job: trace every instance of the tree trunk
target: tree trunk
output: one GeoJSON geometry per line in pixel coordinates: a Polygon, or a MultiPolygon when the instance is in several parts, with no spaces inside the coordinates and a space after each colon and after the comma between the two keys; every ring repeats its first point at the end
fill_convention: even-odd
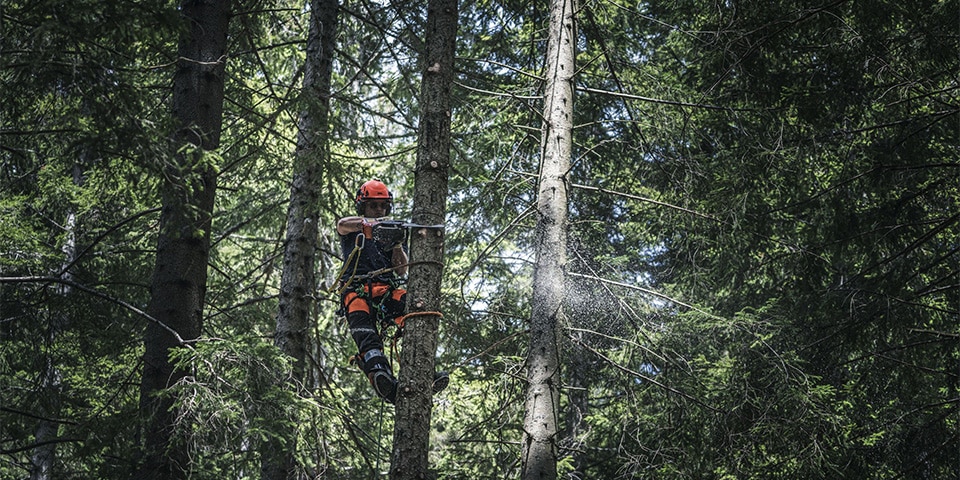
{"type": "MultiPolygon", "coordinates": [[[[311,9],[302,97],[304,107],[299,122],[299,132],[288,211],[284,257],[275,338],[275,344],[282,351],[294,359],[291,388],[311,388],[308,369],[308,352],[312,350],[308,333],[314,316],[316,284],[315,264],[319,214],[318,201],[324,167],[329,157],[328,124],[332,69],[338,8],[338,0],[311,0],[311,9]]],[[[297,427],[294,423],[284,435],[284,442],[274,438],[263,446],[261,479],[269,480],[304,479],[306,474],[296,465],[297,427]]]]}
{"type": "MultiPolygon", "coordinates": [[[[56,455],[58,433],[60,424],[55,420],[60,417],[62,406],[62,375],[55,354],[54,346],[59,336],[69,328],[70,316],[58,309],[51,309],[50,314],[50,325],[47,333],[43,372],[41,378],[42,400],[38,417],[40,419],[34,433],[36,447],[31,454],[30,480],[48,480],[52,478],[56,455]]],[[[73,280],[73,276],[69,269],[76,259],[76,213],[71,206],[64,223],[65,239],[61,250],[64,254],[63,263],[55,275],[69,282],[73,280]]],[[[56,285],[55,292],[60,301],[66,303],[72,291],[72,287],[66,283],[56,285]]],[[[73,180],[75,185],[82,186],[83,178],[80,165],[75,163],[73,170],[73,180]]]]}
{"type": "MultiPolygon", "coordinates": [[[[180,42],[177,67],[173,84],[173,115],[179,127],[171,137],[176,153],[164,167],[161,217],[155,267],[151,283],[151,297],[147,310],[150,316],[174,331],[187,343],[198,338],[201,332],[209,253],[211,221],[216,185],[216,167],[206,151],[218,148],[220,141],[227,31],[230,6],[229,0],[185,0],[181,6],[181,15],[189,23],[180,42]]],[[[160,394],[190,373],[170,363],[171,350],[184,346],[170,331],[151,321],[147,326],[144,336],[144,364],[141,385],[140,411],[144,421],[142,458],[136,479],[165,479],[188,478],[190,467],[186,440],[173,436],[178,417],[173,396],[160,394]]]]}
{"type": "MultiPolygon", "coordinates": [[[[422,62],[421,111],[412,222],[424,225],[442,224],[445,218],[451,139],[451,92],[454,76],[454,57],[458,18],[458,0],[429,0],[427,16],[426,49],[422,62]]],[[[429,313],[408,318],[404,333],[390,478],[396,480],[430,478],[428,458],[432,395],[439,315],[429,313]]],[[[441,307],[440,288],[443,273],[444,229],[415,229],[412,233],[407,312],[439,312],[441,307]]]]}
{"type": "Polygon", "coordinates": [[[538,221],[535,234],[536,261],[530,331],[530,345],[527,361],[528,387],[525,404],[524,435],[522,446],[522,479],[556,479],[557,454],[559,365],[558,326],[561,319],[565,285],[567,201],[568,173],[572,147],[573,86],[575,33],[574,26],[574,8],[572,0],[552,0],[550,8],[549,36],[546,63],[546,79],[541,168],[538,195],[538,221]]]}

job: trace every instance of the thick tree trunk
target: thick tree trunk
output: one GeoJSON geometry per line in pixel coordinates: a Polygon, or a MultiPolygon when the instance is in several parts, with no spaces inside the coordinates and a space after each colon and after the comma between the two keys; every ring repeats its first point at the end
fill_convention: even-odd
{"type": "MultiPolygon", "coordinates": [[[[458,17],[458,0],[429,0],[427,17],[426,48],[422,63],[421,109],[412,222],[424,225],[442,224],[445,218],[451,139],[451,92],[454,76],[454,56],[458,17]]],[[[409,317],[404,336],[390,478],[396,480],[430,478],[428,458],[432,395],[439,316],[431,314],[409,317]]],[[[443,229],[415,229],[412,234],[407,308],[409,312],[439,312],[441,307],[440,288],[443,271],[444,233],[443,229]]]]}
{"type": "Polygon", "coordinates": [[[572,148],[574,49],[575,45],[574,8],[572,0],[551,0],[550,21],[546,68],[546,80],[541,168],[538,195],[538,221],[535,234],[536,260],[530,331],[530,345],[527,361],[528,388],[525,405],[524,434],[522,445],[522,479],[556,479],[560,368],[558,334],[566,282],[566,238],[568,173],[572,148]]]}
{"type": "MultiPolygon", "coordinates": [[[[304,106],[299,123],[299,132],[288,211],[286,237],[278,313],[276,321],[275,343],[281,351],[293,358],[292,388],[311,388],[307,353],[311,350],[309,328],[314,316],[316,281],[315,265],[318,233],[318,201],[324,167],[328,159],[328,125],[331,79],[338,8],[338,0],[311,0],[311,9],[302,97],[304,106]]],[[[265,480],[289,480],[306,478],[305,473],[296,464],[297,428],[295,424],[285,435],[286,441],[272,440],[263,445],[261,478],[265,480]]]]}
{"type": "MultiPolygon", "coordinates": [[[[216,185],[216,167],[204,152],[218,148],[220,141],[227,31],[230,7],[230,0],[185,0],[179,11],[188,24],[181,42],[173,87],[173,113],[179,127],[172,137],[175,153],[164,169],[162,207],[155,268],[151,284],[151,297],[147,310],[154,319],[178,333],[179,337],[188,342],[200,336],[207,275],[211,222],[216,185]]],[[[189,374],[170,363],[171,350],[184,346],[166,329],[151,321],[144,334],[144,366],[141,384],[140,412],[144,420],[142,459],[135,479],[165,479],[188,478],[190,468],[186,440],[173,436],[178,413],[172,408],[176,402],[171,395],[159,395],[189,374]]]]}

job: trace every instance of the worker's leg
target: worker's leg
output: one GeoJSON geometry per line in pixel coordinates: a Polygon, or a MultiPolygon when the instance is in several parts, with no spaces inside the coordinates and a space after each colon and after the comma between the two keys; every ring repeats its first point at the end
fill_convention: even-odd
{"type": "Polygon", "coordinates": [[[368,377],[379,396],[392,404],[395,400],[397,382],[393,374],[389,361],[383,353],[383,345],[378,333],[375,318],[370,312],[368,302],[350,291],[344,298],[344,302],[347,313],[347,319],[351,335],[357,346],[359,353],[360,367],[368,377]]]}
{"type": "Polygon", "coordinates": [[[395,288],[390,291],[389,295],[385,295],[382,299],[382,304],[385,311],[385,318],[394,320],[406,313],[406,295],[407,293],[405,289],[395,288]]]}

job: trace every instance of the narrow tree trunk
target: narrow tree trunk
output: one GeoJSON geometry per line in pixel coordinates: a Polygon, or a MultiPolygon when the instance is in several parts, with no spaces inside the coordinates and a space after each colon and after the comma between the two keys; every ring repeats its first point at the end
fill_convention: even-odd
{"type": "MultiPolygon", "coordinates": [[[[429,0],[427,16],[426,51],[422,58],[421,115],[420,119],[412,222],[424,225],[442,224],[445,218],[451,139],[451,92],[454,76],[454,56],[458,17],[458,0],[429,0]]],[[[390,479],[430,479],[428,458],[432,395],[439,316],[430,313],[409,317],[404,333],[390,479]]],[[[412,233],[407,308],[409,312],[439,312],[441,307],[440,288],[443,273],[444,233],[443,229],[415,229],[412,233]]]]}
{"type": "Polygon", "coordinates": [[[536,261],[530,331],[530,345],[527,361],[528,388],[525,405],[524,434],[522,445],[522,479],[556,479],[560,369],[558,337],[566,280],[566,238],[568,173],[572,148],[574,52],[575,41],[573,1],[569,0],[551,0],[549,32],[546,66],[546,82],[541,166],[538,195],[538,221],[535,234],[536,261]]]}
{"type": "MultiPolygon", "coordinates": [[[[188,24],[181,42],[173,87],[173,113],[179,127],[172,137],[175,153],[164,169],[161,217],[155,268],[151,283],[151,297],[147,310],[151,316],[189,342],[198,338],[201,332],[209,253],[211,221],[216,185],[216,167],[204,152],[218,148],[220,141],[227,31],[230,0],[185,0],[179,11],[188,24]]],[[[189,477],[190,462],[185,439],[173,436],[178,414],[173,408],[177,402],[171,395],[159,395],[190,373],[173,366],[169,357],[172,349],[184,346],[167,330],[151,321],[144,334],[144,366],[141,384],[140,412],[145,421],[143,436],[143,456],[136,479],[173,479],[189,477]]]]}
{"type": "MultiPolygon", "coordinates": [[[[319,210],[318,201],[324,167],[328,159],[328,124],[332,69],[338,8],[338,0],[311,0],[310,26],[308,34],[304,81],[301,97],[304,104],[299,123],[299,131],[288,211],[285,248],[275,338],[277,347],[294,360],[291,388],[309,388],[308,353],[311,349],[309,331],[314,315],[316,284],[315,268],[319,210]]],[[[263,449],[261,478],[265,480],[289,480],[306,478],[305,473],[296,465],[297,428],[294,424],[289,432],[284,432],[285,442],[278,439],[266,442],[263,449]]]]}
{"type": "MultiPolygon", "coordinates": [[[[55,354],[54,345],[58,338],[68,327],[70,323],[69,315],[58,309],[53,309],[50,313],[50,323],[47,334],[41,385],[42,390],[39,417],[41,418],[34,433],[34,441],[38,445],[31,453],[30,480],[48,480],[52,478],[55,461],[59,423],[55,420],[60,417],[62,402],[62,375],[55,354]]],[[[56,275],[67,281],[73,281],[72,275],[69,270],[76,258],[76,214],[71,207],[64,223],[65,239],[61,250],[64,255],[63,262],[56,275]]],[[[56,293],[59,300],[66,302],[73,289],[66,283],[56,285],[56,293]]],[[[73,175],[74,184],[82,186],[82,174],[79,165],[75,164],[73,175]]]]}

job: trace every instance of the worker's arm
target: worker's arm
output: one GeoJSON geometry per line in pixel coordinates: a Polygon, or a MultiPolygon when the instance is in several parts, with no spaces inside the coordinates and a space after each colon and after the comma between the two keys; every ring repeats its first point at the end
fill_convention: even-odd
{"type": "Polygon", "coordinates": [[[359,216],[349,216],[340,219],[337,223],[337,232],[341,235],[345,235],[354,232],[362,231],[362,225],[365,219],[359,216]]]}
{"type": "Polygon", "coordinates": [[[340,219],[337,223],[337,234],[344,235],[355,232],[362,231],[364,225],[372,226],[387,219],[389,217],[374,218],[355,216],[348,216],[340,219]]]}
{"type": "Polygon", "coordinates": [[[396,268],[396,272],[401,276],[406,276],[408,269],[407,262],[408,264],[408,257],[401,245],[396,245],[392,250],[392,265],[396,268]]]}

